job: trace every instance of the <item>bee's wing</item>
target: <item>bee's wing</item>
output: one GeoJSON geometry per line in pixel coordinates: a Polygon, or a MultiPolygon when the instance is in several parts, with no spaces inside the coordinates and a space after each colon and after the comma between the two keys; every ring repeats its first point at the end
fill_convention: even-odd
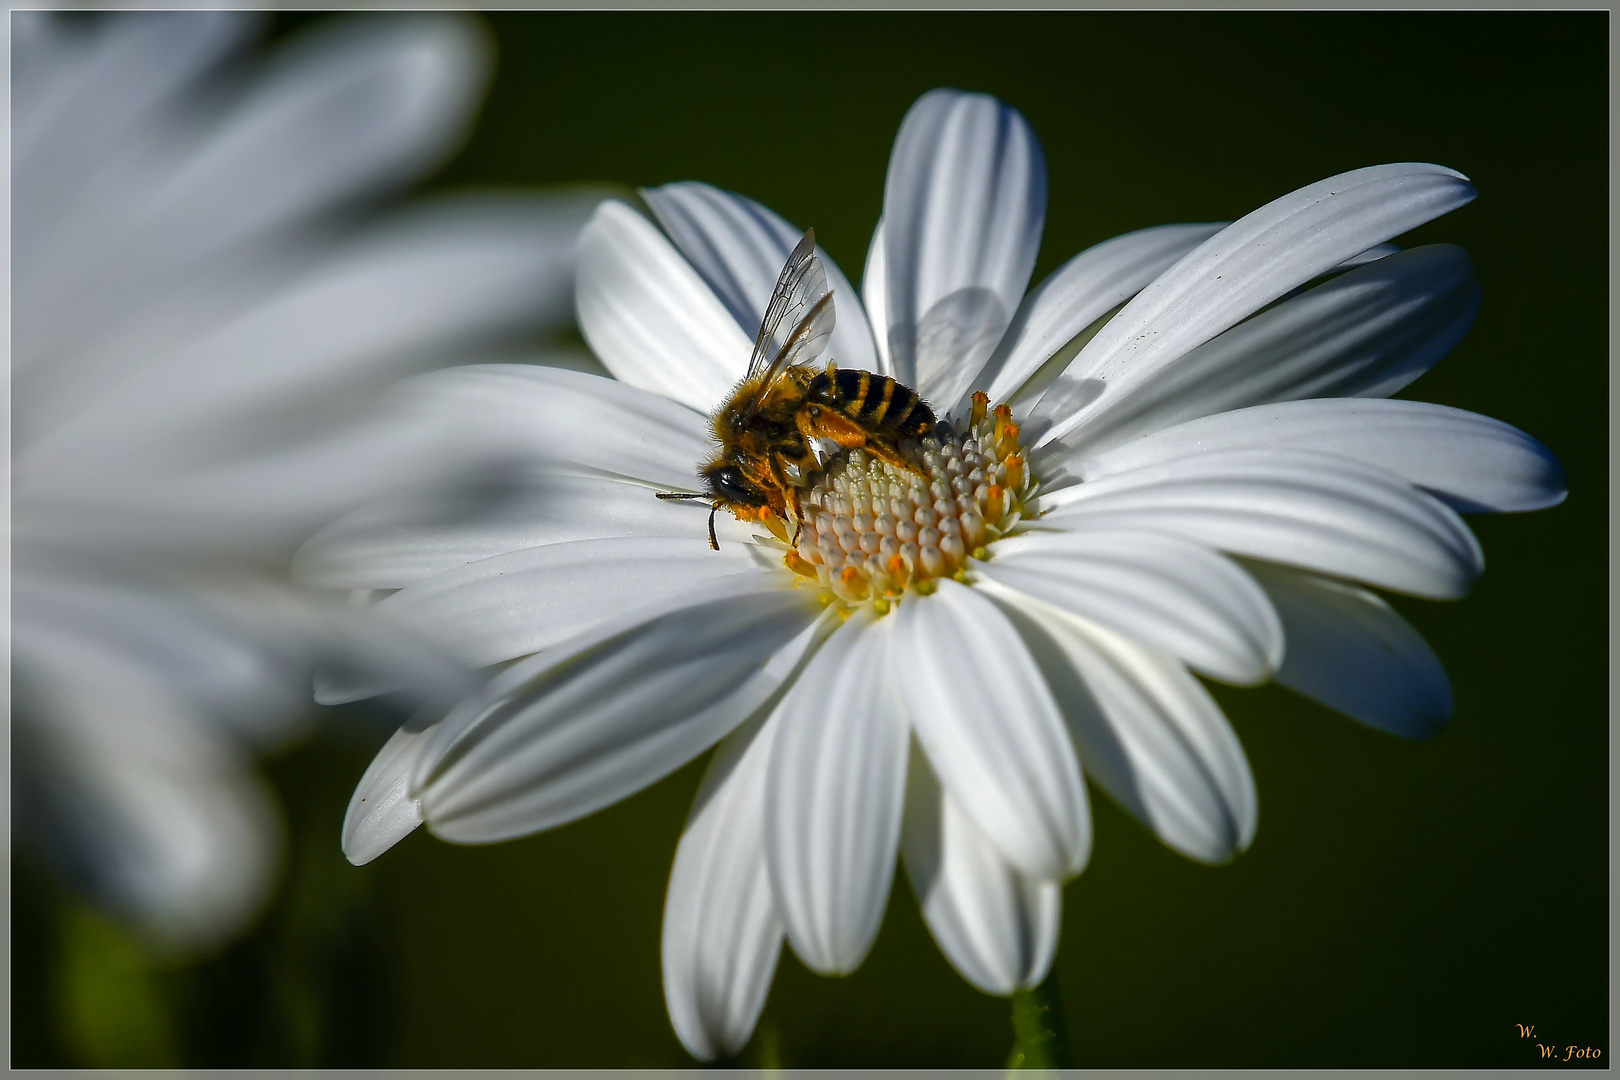
{"type": "Polygon", "coordinates": [[[775,379],[788,368],[810,363],[823,352],[834,328],[835,313],[825,271],[815,253],[814,229],[808,231],[790,255],[780,275],[762,321],[748,368],[748,378],[763,374],[761,397],[775,379]]]}

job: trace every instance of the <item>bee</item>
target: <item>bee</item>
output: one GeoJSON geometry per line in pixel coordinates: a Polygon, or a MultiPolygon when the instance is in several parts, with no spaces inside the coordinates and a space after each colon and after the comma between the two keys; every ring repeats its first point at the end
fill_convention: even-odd
{"type": "Polygon", "coordinates": [[[659,499],[705,499],[710,501],[709,536],[711,547],[718,551],[713,515],[724,507],[740,520],[763,520],[770,514],[795,523],[794,543],[802,523],[799,495],[823,474],[825,462],[817,450],[831,442],[839,453],[858,447],[899,468],[917,471],[899,452],[899,440],[921,438],[935,429],[935,414],[916,392],[886,375],[838,367],[831,359],[823,369],[815,366],[836,325],[833,299],[810,229],[792,251],[778,279],[762,319],[745,377],[716,409],[711,419],[718,452],[698,470],[707,493],[656,493],[659,499]]]}

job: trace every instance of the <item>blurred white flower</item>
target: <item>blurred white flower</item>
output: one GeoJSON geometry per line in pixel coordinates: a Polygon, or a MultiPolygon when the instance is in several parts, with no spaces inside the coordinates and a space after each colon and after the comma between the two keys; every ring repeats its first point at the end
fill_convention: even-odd
{"type": "Polygon", "coordinates": [[[1435,599],[1462,596],[1482,568],[1480,549],[1456,510],[1519,511],[1556,504],[1565,493],[1559,464],[1540,443],[1498,421],[1436,405],[1386,399],[1434,364],[1473,322],[1479,292],[1467,254],[1444,244],[1398,252],[1386,242],[1474,198],[1465,177],[1431,164],[1384,165],[1343,174],[1288,194],[1234,223],[1142,229],[1087,249],[1026,295],[1045,215],[1044,159],[1022,116],[991,98],[937,90],[915,104],[898,134],[860,299],[826,259],[838,319],[828,349],[841,368],[880,372],[914,388],[951,424],[914,450],[915,473],[845,452],[804,495],[805,526],[724,521],[719,553],[707,549],[702,507],[654,501],[652,490],[695,489],[695,467],[713,455],[708,414],[737,384],[773,283],[800,231],[746,198],[687,182],[644,192],[661,230],[623,203],[603,203],[582,235],[577,300],[582,330],[616,380],[507,365],[428,375],[421,389],[531,452],[531,472],[500,501],[385,501],[325,529],[300,552],[299,572],[326,588],[395,590],[375,610],[446,635],[469,664],[515,663],[439,723],[402,729],[360,781],[344,832],[350,860],[369,861],[424,820],[442,838],[483,843],[550,828],[628,796],[720,742],[675,857],[662,932],[666,1001],[682,1043],[702,1059],[737,1052],[757,1021],[784,936],[808,967],[829,974],[854,970],[876,937],[899,853],[938,945],[973,985],[999,995],[1040,982],[1055,954],[1062,883],[1085,865],[1092,836],[1081,768],[1176,851],[1222,862],[1248,846],[1257,821],[1253,781],[1239,742],[1197,675],[1246,686],[1274,679],[1359,720],[1406,736],[1432,733],[1450,717],[1450,687],[1432,650],[1369,586],[1435,599]]]}
{"type": "Polygon", "coordinates": [[[570,314],[573,242],[591,204],[585,199],[451,199],[378,219],[367,206],[444,160],[465,133],[485,85],[489,57],[480,29],[460,17],[381,17],[320,24],[268,52],[237,56],[259,23],[243,13],[134,14],[74,20],[24,11],[12,16],[12,643],[17,696],[13,772],[21,835],[100,900],[167,948],[209,946],[243,925],[266,898],[280,842],[277,811],[251,763],[254,752],[279,745],[310,718],[309,679],[317,661],[385,662],[400,643],[362,643],[347,631],[342,608],[315,602],[283,583],[287,556],[318,524],[439,456],[438,427],[395,406],[383,389],[400,376],[457,360],[490,338],[563,322],[570,314]]]}

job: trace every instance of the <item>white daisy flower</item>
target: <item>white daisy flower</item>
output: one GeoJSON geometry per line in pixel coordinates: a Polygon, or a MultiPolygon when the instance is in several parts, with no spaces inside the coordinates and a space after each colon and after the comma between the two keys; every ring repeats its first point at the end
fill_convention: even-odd
{"type": "Polygon", "coordinates": [[[614,803],[719,743],[674,860],[662,929],[665,999],[681,1042],[700,1059],[736,1053],[756,1024],[784,938],[813,971],[845,974],[860,965],[876,935],[899,854],[938,946],[971,984],[997,995],[1040,983],[1057,947],[1062,883],[1084,868],[1092,841],[1084,773],[1179,852],[1221,862],[1248,846],[1257,823],[1254,784],[1239,742],[1199,677],[1247,686],[1275,679],[1362,722],[1407,735],[1428,735],[1449,718],[1450,692],[1437,657],[1372,588],[1437,599],[1460,597],[1483,568],[1480,548],[1456,511],[1515,511],[1555,505],[1565,492],[1558,462],[1535,440],[1497,421],[1437,405],[1387,399],[1448,352],[1472,322],[1480,294],[1467,254],[1444,244],[1398,252],[1388,241],[1474,198],[1464,176],[1430,164],[1361,168],[1290,193],[1230,225],[1179,225],[1133,232],[1080,252],[1027,295],[1047,198],[1041,149],[1019,113],[986,96],[935,90],[915,104],[899,130],[860,298],[823,253],[837,320],[826,351],[842,372],[876,372],[918,392],[942,423],[894,463],[860,449],[836,453],[802,481],[803,521],[718,519],[719,551],[708,549],[702,505],[655,501],[654,491],[703,492],[694,470],[715,458],[710,413],[735,390],[778,273],[801,231],[755,202],[697,183],[644,192],[658,226],[620,202],[602,204],[582,235],[576,301],[584,334],[615,380],[521,366],[483,366],[429,376],[422,389],[531,455],[531,469],[494,502],[381,503],[332,526],[300,552],[300,573],[326,588],[392,590],[375,612],[442,633],[467,663],[512,665],[440,722],[403,729],[381,752],[356,791],[342,839],[352,862],[372,859],[423,821],[448,841],[485,843],[546,829],[614,803]]]}
{"type": "Polygon", "coordinates": [[[316,28],[270,53],[232,59],[258,23],[242,13],[138,14],[73,21],[22,11],[12,18],[12,648],[17,687],[14,778],[21,829],[40,853],[162,946],[208,946],[242,926],[267,896],[279,845],[279,817],[251,762],[254,751],[282,743],[309,718],[309,670],[317,658],[357,650],[336,614],[285,585],[285,562],[298,544],[339,509],[387,489],[441,448],[428,425],[376,406],[380,389],[404,374],[443,364],[489,336],[569,317],[574,239],[590,208],[580,201],[458,199],[384,219],[362,219],[377,196],[420,175],[455,148],[480,98],[489,62],[474,25],[446,17],[343,21],[316,28]]]}

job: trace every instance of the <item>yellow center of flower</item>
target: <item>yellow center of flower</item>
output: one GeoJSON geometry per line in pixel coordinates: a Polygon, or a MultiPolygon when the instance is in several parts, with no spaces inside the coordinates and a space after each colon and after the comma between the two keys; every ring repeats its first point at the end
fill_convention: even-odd
{"type": "Polygon", "coordinates": [[[870,602],[881,615],[909,590],[926,595],[941,576],[964,580],[969,559],[987,559],[988,546],[1018,523],[1033,486],[1008,406],[989,411],[987,397],[975,393],[965,432],[941,422],[929,438],[901,441],[897,450],[913,468],[900,468],[858,448],[837,456],[801,501],[803,523],[796,546],[783,557],[787,568],[819,585],[825,601],[850,608],[870,602]]]}

